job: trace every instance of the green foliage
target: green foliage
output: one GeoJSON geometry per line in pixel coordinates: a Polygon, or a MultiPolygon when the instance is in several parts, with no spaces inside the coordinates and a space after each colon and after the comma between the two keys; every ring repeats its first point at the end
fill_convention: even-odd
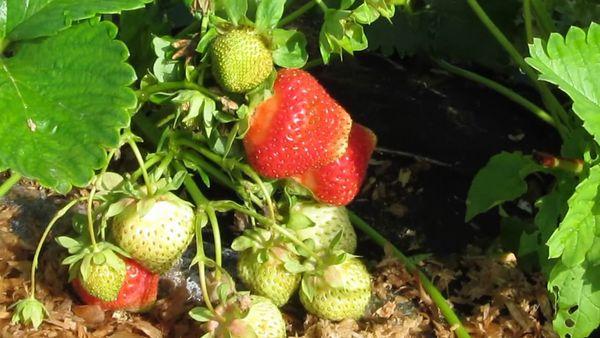
{"type": "Polygon", "coordinates": [[[256,27],[260,30],[269,30],[275,28],[277,24],[281,18],[283,13],[286,0],[272,0],[270,1],[260,1],[256,11],[256,27]]]}
{"type": "Polygon", "coordinates": [[[482,168],[474,178],[468,193],[466,219],[468,221],[477,215],[499,205],[504,202],[513,200],[526,192],[527,186],[525,179],[530,174],[543,169],[529,156],[525,156],[520,153],[509,153],[503,152],[492,157],[486,166],[482,168]]]}
{"type": "Polygon", "coordinates": [[[132,68],[125,63],[128,53],[124,45],[114,40],[117,28],[109,22],[79,24],[57,35],[40,40],[20,42],[11,58],[0,58],[0,85],[3,89],[0,93],[0,114],[3,122],[0,127],[3,140],[0,144],[0,169],[10,168],[28,177],[37,179],[44,185],[63,193],[69,191],[71,185],[84,186],[90,182],[95,170],[103,166],[106,160],[105,149],[118,146],[120,129],[129,125],[129,111],[135,107],[136,101],[134,93],[128,86],[135,80],[135,74],[132,68]]]}
{"type": "Polygon", "coordinates": [[[569,208],[557,231],[553,233],[548,242],[550,258],[561,258],[563,264],[568,267],[571,267],[582,264],[586,259],[586,255],[593,245],[596,233],[600,233],[600,216],[598,208],[598,190],[600,183],[600,167],[596,166],[591,168],[589,176],[578,185],[568,202],[569,208]]]}
{"type": "Polygon", "coordinates": [[[91,18],[98,14],[120,13],[121,11],[139,8],[152,0],[89,0],[84,2],[77,0],[46,0],[12,1],[5,1],[0,6],[0,41],[7,39],[11,41],[23,40],[52,35],[70,26],[75,21],[91,18]]]}
{"type": "Polygon", "coordinates": [[[367,39],[364,33],[363,27],[351,16],[352,12],[348,10],[327,9],[325,12],[324,22],[321,29],[319,37],[320,49],[323,60],[325,64],[329,63],[331,54],[341,54],[345,51],[351,54],[355,51],[360,51],[366,49],[368,45],[367,39]]]}
{"type": "Polygon", "coordinates": [[[276,65],[287,68],[299,68],[303,67],[308,59],[308,55],[306,49],[307,42],[304,34],[298,31],[294,30],[275,29],[273,32],[273,44],[275,48],[273,52],[273,60],[276,65]]]}
{"type": "Polygon", "coordinates": [[[556,264],[549,277],[548,288],[554,294],[557,308],[556,317],[553,322],[554,329],[563,337],[569,336],[574,338],[581,337],[587,337],[597,327],[600,322],[600,289],[598,286],[600,279],[600,266],[589,263],[567,267],[561,262],[556,264]]]}
{"type": "Polygon", "coordinates": [[[541,73],[540,79],[558,85],[573,101],[573,110],[582,121],[585,128],[595,138],[596,142],[600,142],[600,65],[589,60],[598,60],[600,56],[600,24],[591,24],[588,33],[577,27],[572,27],[564,38],[560,34],[552,33],[546,45],[539,39],[535,39],[533,44],[530,48],[531,57],[527,59],[528,63],[541,73]]]}
{"type": "MultiPolygon", "coordinates": [[[[474,62],[487,66],[497,67],[506,64],[507,60],[506,55],[500,46],[472,12],[465,0],[424,0],[422,6],[415,9],[414,13],[398,12],[390,22],[386,20],[380,20],[370,26],[366,27],[366,34],[370,41],[369,48],[373,50],[380,50],[387,55],[397,53],[401,56],[411,56],[417,54],[433,55],[438,57],[458,59],[463,62],[474,62]]],[[[518,32],[520,28],[516,19],[520,12],[520,1],[514,0],[488,0],[481,3],[497,25],[510,35],[518,32]]]]}

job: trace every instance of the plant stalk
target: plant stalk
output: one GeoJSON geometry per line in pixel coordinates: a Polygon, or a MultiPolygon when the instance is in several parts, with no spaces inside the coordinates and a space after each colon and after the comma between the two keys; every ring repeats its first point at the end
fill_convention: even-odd
{"type": "Polygon", "coordinates": [[[238,189],[232,181],[220,170],[213,166],[202,158],[194,153],[187,151],[183,151],[181,156],[183,160],[188,161],[194,163],[200,167],[209,175],[213,177],[218,183],[232,190],[237,191],[238,189]]]}
{"type": "Polygon", "coordinates": [[[142,156],[140,151],[135,141],[130,137],[127,141],[132,150],[142,172],[142,174],[146,187],[148,196],[152,196],[154,193],[154,188],[147,171],[145,167],[145,163],[142,156]]]}
{"type": "Polygon", "coordinates": [[[174,91],[183,89],[187,89],[196,90],[214,100],[219,100],[219,96],[208,89],[195,83],[187,81],[178,81],[174,82],[164,82],[149,86],[143,89],[137,91],[138,100],[141,102],[145,102],[149,99],[151,95],[159,92],[170,91],[174,91]]]}
{"type": "MultiPolygon", "coordinates": [[[[220,232],[219,224],[216,215],[215,211],[210,204],[207,204],[205,210],[207,214],[209,219],[209,223],[211,224],[211,229],[213,233],[215,250],[215,262],[218,267],[222,267],[222,248],[220,232]]],[[[216,277],[218,281],[220,278],[220,270],[216,268],[216,277]]]]}
{"type": "Polygon", "coordinates": [[[523,0],[523,14],[525,27],[526,39],[527,43],[530,44],[533,42],[533,34],[532,19],[531,4],[531,0],[523,0]]]}
{"type": "Polygon", "coordinates": [[[454,331],[458,338],[470,338],[469,334],[452,308],[450,304],[436,287],[420,269],[407,257],[403,253],[357,215],[348,209],[348,214],[352,223],[359,229],[372,239],[376,243],[382,247],[390,247],[394,254],[410,273],[418,275],[419,281],[423,288],[438,307],[450,326],[455,328],[454,331]]]}
{"type": "MultiPolygon", "coordinates": [[[[270,214],[269,217],[274,219],[275,213],[274,205],[264,183],[260,177],[250,166],[236,162],[233,164],[256,183],[262,192],[270,214]]],[[[175,142],[181,145],[186,146],[196,151],[225,170],[228,170],[227,160],[214,153],[210,150],[198,144],[187,139],[178,138],[175,142]]]]}
{"type": "Polygon", "coordinates": [[[13,186],[18,183],[18,181],[22,178],[21,174],[15,172],[11,172],[11,176],[8,177],[0,186],[0,198],[1,198],[8,193],[13,186]]]}
{"type": "Polygon", "coordinates": [[[528,76],[540,93],[544,102],[552,114],[556,115],[555,119],[557,123],[562,122],[566,128],[571,128],[571,119],[560,103],[552,93],[546,84],[539,81],[537,73],[527,64],[522,56],[516,48],[493,22],[476,0],[467,0],[468,3],[480,20],[488,29],[495,38],[508,53],[513,60],[526,75],[528,76]]]}
{"type": "Polygon", "coordinates": [[[207,286],[206,281],[205,263],[204,262],[205,254],[203,245],[203,241],[202,230],[199,222],[196,220],[196,245],[197,255],[203,258],[198,260],[199,278],[202,295],[204,301],[206,306],[210,311],[214,313],[215,311],[211,301],[207,286]]]}
{"type": "Polygon", "coordinates": [[[537,21],[543,33],[543,37],[546,38],[553,32],[556,32],[557,30],[556,26],[548,11],[544,2],[540,0],[531,0],[532,6],[535,12],[537,21]]]}
{"type": "Polygon", "coordinates": [[[58,220],[62,217],[77,203],[86,199],[86,197],[81,197],[71,201],[57,212],[47,226],[40,239],[36,248],[32,262],[31,271],[31,281],[30,296],[35,299],[35,286],[36,288],[35,276],[39,258],[40,253],[44,243],[51,230],[58,220]]]}
{"type": "Polygon", "coordinates": [[[318,259],[318,257],[313,250],[286,229],[278,224],[272,219],[264,216],[260,214],[255,211],[245,207],[237,203],[230,201],[213,201],[212,203],[216,205],[220,204],[225,206],[231,209],[245,214],[256,219],[260,223],[276,231],[304,250],[312,257],[318,259]]]}
{"type": "Polygon", "coordinates": [[[494,90],[533,113],[537,117],[543,121],[558,129],[561,133],[565,131],[562,125],[557,125],[554,119],[545,110],[509,88],[499,83],[478,74],[459,67],[442,60],[436,60],[437,64],[445,70],[449,72],[481,84],[494,90]]]}
{"type": "Polygon", "coordinates": [[[283,18],[279,21],[278,26],[278,27],[282,27],[292,22],[314,7],[317,3],[315,0],[311,0],[302,6],[283,18]]]}

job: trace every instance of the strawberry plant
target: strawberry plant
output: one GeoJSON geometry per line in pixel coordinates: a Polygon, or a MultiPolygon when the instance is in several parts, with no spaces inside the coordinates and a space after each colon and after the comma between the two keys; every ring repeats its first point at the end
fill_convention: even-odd
{"type": "MultiPolygon", "coordinates": [[[[559,34],[553,14],[541,1],[523,1],[523,17],[525,21],[525,37],[529,44],[528,56],[524,57],[518,49],[498,27],[476,0],[467,0],[468,4],[475,14],[521,70],[532,82],[543,103],[541,107],[510,89],[481,75],[440,60],[438,64],[445,70],[488,86],[532,112],[537,117],[553,126],[562,139],[561,154],[505,152],[493,156],[474,178],[468,194],[466,214],[466,221],[495,207],[506,223],[516,220],[522,225],[515,250],[525,260],[534,256],[537,267],[547,275],[549,292],[553,295],[555,309],[554,328],[561,337],[587,337],[600,325],[597,260],[598,229],[596,225],[598,192],[598,114],[600,110],[597,98],[599,94],[596,74],[599,57],[600,26],[594,22],[584,29],[572,25],[564,35],[559,34]],[[524,217],[512,212],[507,202],[519,200],[528,190],[527,179],[533,175],[551,176],[552,184],[548,192],[535,201],[535,215],[524,217]],[[563,104],[550,85],[556,85],[571,101],[563,104]]],[[[572,2],[560,2],[555,9],[559,12],[573,11],[576,7],[572,2]]],[[[596,5],[580,2],[580,8],[592,9],[596,5]]]]}
{"type": "MultiPolygon", "coordinates": [[[[379,245],[392,248],[393,255],[405,265],[459,337],[470,337],[444,296],[418,267],[359,217],[345,208],[359,193],[378,138],[368,127],[354,122],[351,115],[309,71],[312,66],[336,62],[369,46],[363,28],[382,18],[388,20],[407,7],[405,1],[309,1],[303,5],[285,1],[214,0],[156,1],[145,0],[35,1],[3,3],[0,12],[0,112],[4,122],[1,126],[0,169],[12,173],[0,188],[1,197],[23,176],[36,181],[42,186],[66,195],[74,186],[89,192],[71,200],[59,211],[44,230],[33,257],[28,297],[13,304],[13,322],[39,327],[48,313],[36,295],[36,274],[40,254],[57,221],[81,203],[86,211],[75,211],[72,230],[54,238],[69,254],[61,263],[69,267],[67,279],[82,302],[108,310],[146,311],[156,299],[158,278],[174,266],[193,242],[196,250],[191,265],[197,269],[203,304],[188,312],[209,337],[284,337],[287,329],[279,308],[297,293],[307,312],[329,320],[360,319],[371,301],[371,277],[366,264],[354,254],[358,241],[353,224],[379,245]],[[233,241],[232,248],[239,252],[238,275],[252,295],[240,290],[223,264],[223,228],[218,214],[232,213],[245,220],[243,233],[233,241]],[[318,24],[318,30],[303,32],[296,20],[310,12],[318,24]],[[116,160],[131,155],[138,168],[128,172],[116,160]],[[214,199],[215,186],[229,190],[228,199],[214,199]],[[209,232],[215,253],[206,255],[204,237],[209,232]],[[161,8],[174,9],[161,17],[161,8]]],[[[583,264],[580,251],[568,264],[583,264]]]]}

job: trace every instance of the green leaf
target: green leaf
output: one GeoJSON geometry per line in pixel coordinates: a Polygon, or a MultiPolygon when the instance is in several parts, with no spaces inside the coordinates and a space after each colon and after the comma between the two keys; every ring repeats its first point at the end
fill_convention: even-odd
{"type": "Polygon", "coordinates": [[[197,46],[196,49],[199,53],[204,53],[206,52],[208,47],[213,40],[218,36],[218,32],[216,28],[212,27],[203,35],[199,41],[197,46]]]}
{"type": "Polygon", "coordinates": [[[222,304],[226,303],[228,297],[231,293],[231,291],[229,285],[230,284],[224,283],[217,285],[217,292],[219,300],[222,304]]]}
{"type": "Polygon", "coordinates": [[[215,101],[197,90],[182,90],[174,97],[172,101],[181,106],[179,107],[185,106],[184,116],[183,117],[182,122],[186,123],[200,117],[206,132],[209,133],[213,126],[214,115],[217,114],[216,105],[215,101]]]}
{"type": "Polygon", "coordinates": [[[285,261],[284,266],[285,269],[289,272],[293,274],[298,274],[303,272],[307,270],[306,269],[304,265],[300,264],[301,263],[294,259],[290,259],[290,260],[285,261]]]}
{"type": "Polygon", "coordinates": [[[252,239],[246,236],[239,236],[232,241],[231,247],[234,251],[241,252],[253,247],[254,247],[255,243],[252,239]]]}
{"type": "Polygon", "coordinates": [[[560,262],[558,262],[552,271],[549,277],[548,290],[555,295],[557,312],[553,322],[553,326],[557,333],[563,337],[587,337],[600,323],[600,266],[580,265],[576,265],[572,267],[568,267],[560,262]]]}
{"type": "Polygon", "coordinates": [[[562,263],[568,267],[579,265],[585,260],[585,256],[592,246],[596,232],[600,223],[600,213],[598,201],[598,189],[600,182],[600,166],[595,166],[590,169],[589,176],[578,185],[568,202],[569,209],[559,227],[550,238],[547,243],[549,247],[549,258],[556,258],[561,257],[562,263]]]}
{"type": "Polygon", "coordinates": [[[135,93],[128,87],[135,79],[134,70],[124,62],[128,55],[127,49],[122,43],[113,40],[116,34],[116,27],[107,21],[94,24],[86,22],[73,27],[53,37],[20,44],[16,54],[10,58],[0,58],[0,118],[2,122],[0,126],[0,170],[10,168],[62,193],[69,191],[72,185],[86,186],[94,175],[94,170],[102,167],[107,159],[105,149],[119,146],[120,129],[129,125],[130,116],[128,111],[136,106],[135,93]]]}
{"type": "Polygon", "coordinates": [[[295,230],[299,230],[314,226],[315,223],[308,217],[301,212],[297,211],[292,208],[289,213],[288,221],[286,224],[287,228],[295,230]]]}
{"type": "Polygon", "coordinates": [[[97,176],[97,178],[95,181],[95,187],[99,193],[106,192],[110,191],[122,183],[124,179],[120,174],[113,172],[104,172],[97,176]]]}
{"type": "Polygon", "coordinates": [[[71,250],[72,248],[76,248],[77,250],[81,249],[83,245],[78,241],[77,240],[67,236],[60,236],[55,239],[58,244],[67,249],[71,250]]]}
{"type": "Polygon", "coordinates": [[[534,222],[537,227],[540,234],[538,253],[540,267],[545,274],[548,275],[553,265],[552,261],[549,260],[549,251],[546,243],[551,236],[558,227],[560,220],[562,220],[568,209],[568,199],[573,193],[576,183],[574,178],[569,175],[564,178],[560,178],[553,191],[547,195],[539,199],[535,204],[538,209],[534,222]]]}
{"type": "Polygon", "coordinates": [[[466,204],[467,208],[465,219],[467,222],[477,215],[486,211],[507,201],[513,200],[526,192],[527,188],[525,178],[532,173],[543,170],[530,156],[525,156],[518,152],[514,153],[503,152],[492,157],[488,163],[478,172],[473,181],[469,190],[466,204]]]}
{"type": "Polygon", "coordinates": [[[245,18],[248,9],[248,5],[247,0],[221,0],[224,9],[232,23],[237,26],[243,18],[245,18]]]}
{"type": "Polygon", "coordinates": [[[376,9],[370,6],[365,2],[352,11],[352,15],[358,23],[365,24],[370,24],[374,22],[379,18],[380,14],[376,9]]]}
{"type": "Polygon", "coordinates": [[[183,62],[171,58],[175,51],[171,44],[175,41],[175,38],[168,36],[164,36],[162,37],[155,37],[152,41],[155,53],[157,57],[153,66],[153,73],[159,82],[177,81],[183,79],[184,73],[184,67],[183,62]]]}
{"type": "Polygon", "coordinates": [[[76,0],[2,0],[0,4],[0,41],[5,38],[15,41],[53,35],[62,30],[69,27],[75,21],[91,18],[99,14],[110,14],[143,7],[145,3],[151,2],[151,0],[88,0],[84,1],[76,0]]]}
{"type": "Polygon", "coordinates": [[[573,110],[581,119],[585,128],[594,138],[596,142],[600,142],[600,63],[596,62],[600,57],[600,25],[592,23],[587,33],[579,27],[571,27],[564,38],[559,34],[555,33],[551,34],[546,45],[539,39],[535,39],[530,48],[531,57],[526,59],[529,64],[541,73],[540,79],[555,84],[573,100],[573,110]]]}
{"type": "Polygon", "coordinates": [[[356,22],[351,16],[352,12],[347,10],[342,10],[330,9],[326,11],[324,22],[321,28],[319,39],[320,50],[324,63],[328,64],[331,54],[337,54],[342,55],[343,51],[353,54],[353,52],[363,50],[368,47],[368,42],[362,26],[356,22]]]}
{"type": "Polygon", "coordinates": [[[204,307],[196,307],[189,311],[189,316],[193,319],[199,322],[206,322],[211,320],[214,316],[214,314],[208,309],[204,307]]]}
{"type": "Polygon", "coordinates": [[[274,49],[273,54],[273,60],[276,65],[287,68],[301,68],[306,64],[308,57],[306,50],[307,41],[303,33],[293,30],[275,29],[272,33],[274,49]]]}
{"type": "Polygon", "coordinates": [[[256,20],[255,18],[256,27],[260,30],[267,30],[275,28],[277,24],[281,18],[285,7],[286,0],[262,0],[258,5],[256,12],[256,20]]]}

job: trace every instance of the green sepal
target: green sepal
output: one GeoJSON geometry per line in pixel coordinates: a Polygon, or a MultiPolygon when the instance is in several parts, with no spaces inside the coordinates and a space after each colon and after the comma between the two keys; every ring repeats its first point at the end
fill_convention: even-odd
{"type": "Polygon", "coordinates": [[[14,307],[13,314],[11,321],[11,324],[15,324],[20,323],[25,325],[30,324],[36,329],[40,326],[43,320],[48,314],[48,313],[45,307],[41,302],[36,299],[32,297],[27,297],[29,298],[22,299],[17,302],[9,307],[9,309],[14,307]]]}
{"type": "Polygon", "coordinates": [[[207,322],[213,319],[214,317],[214,313],[207,308],[203,307],[195,307],[188,312],[188,313],[190,317],[196,321],[201,322],[207,322]]]}
{"type": "Polygon", "coordinates": [[[308,300],[312,302],[314,298],[315,294],[315,286],[308,280],[310,279],[314,279],[315,277],[309,275],[305,275],[302,277],[301,284],[301,292],[306,296],[308,300]]]}

